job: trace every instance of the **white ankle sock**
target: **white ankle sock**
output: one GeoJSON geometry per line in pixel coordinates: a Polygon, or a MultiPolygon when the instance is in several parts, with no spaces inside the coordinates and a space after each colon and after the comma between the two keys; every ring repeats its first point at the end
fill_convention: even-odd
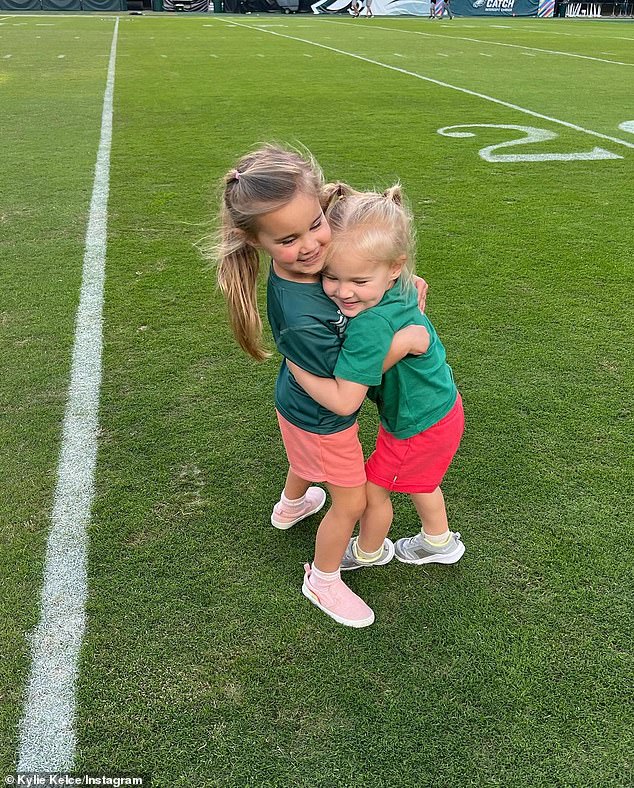
{"type": "Polygon", "coordinates": [[[443,546],[449,541],[451,534],[448,528],[444,533],[435,535],[428,534],[423,531],[422,532],[424,539],[430,543],[435,546],[443,546]]]}
{"type": "Polygon", "coordinates": [[[329,586],[340,578],[340,571],[339,569],[334,572],[329,573],[323,572],[315,567],[314,561],[311,566],[310,582],[317,588],[323,588],[329,586]]]}
{"type": "Polygon", "coordinates": [[[287,498],[283,492],[282,492],[280,500],[283,505],[291,509],[299,509],[302,505],[304,503],[305,495],[297,499],[292,500],[287,498]]]}

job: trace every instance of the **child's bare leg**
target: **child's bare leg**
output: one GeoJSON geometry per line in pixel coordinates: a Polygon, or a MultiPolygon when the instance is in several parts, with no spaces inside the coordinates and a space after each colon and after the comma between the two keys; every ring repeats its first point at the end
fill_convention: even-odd
{"type": "Polygon", "coordinates": [[[310,482],[301,478],[289,468],[285,485],[280,499],[274,507],[271,517],[271,524],[278,529],[286,530],[302,520],[318,512],[324,505],[326,498],[325,491],[319,487],[311,487],[310,482]]]}
{"type": "Polygon", "coordinates": [[[303,479],[293,472],[289,466],[289,468],[284,488],[284,494],[288,500],[296,500],[303,497],[310,485],[309,481],[303,479]]]}
{"type": "Polygon", "coordinates": [[[326,486],[331,496],[332,506],[322,520],[318,530],[316,538],[314,566],[324,573],[331,573],[339,570],[340,563],[355,525],[363,513],[366,506],[366,496],[365,485],[352,488],[341,487],[326,483],[326,486]]]}
{"type": "Polygon", "coordinates": [[[364,511],[366,502],[365,485],[353,488],[345,488],[327,484],[332,500],[332,506],[323,519],[318,530],[315,548],[315,556],[312,566],[305,564],[305,572],[302,592],[309,600],[337,622],[351,627],[365,627],[374,622],[374,614],[370,607],[341,580],[340,571],[341,561],[356,522],[364,511]]]}
{"type": "Polygon", "coordinates": [[[365,554],[373,554],[380,550],[392,524],[393,512],[389,490],[379,486],[371,482],[367,482],[366,486],[367,500],[367,506],[361,518],[359,534],[357,545],[365,554]]]}
{"type": "Polygon", "coordinates": [[[448,535],[448,522],[444,498],[439,486],[432,493],[422,493],[410,494],[422,522],[423,530],[426,536],[435,536],[448,535]]]}
{"type": "Polygon", "coordinates": [[[396,558],[400,561],[413,564],[424,564],[431,563],[452,564],[457,562],[463,556],[465,548],[458,533],[453,533],[449,531],[444,498],[439,486],[431,493],[410,494],[422,522],[422,531],[410,537],[397,540],[394,546],[396,558]]]}

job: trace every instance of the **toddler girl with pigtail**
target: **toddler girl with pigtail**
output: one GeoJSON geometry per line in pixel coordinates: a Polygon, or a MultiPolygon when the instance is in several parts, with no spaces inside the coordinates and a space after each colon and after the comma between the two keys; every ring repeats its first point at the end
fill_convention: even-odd
{"type": "Polygon", "coordinates": [[[350,541],[342,562],[342,570],[387,563],[395,553],[397,559],[409,564],[456,563],[465,551],[459,533],[450,532],[440,484],[459,446],[465,425],[462,403],[442,344],[428,317],[419,311],[411,272],[414,242],[411,215],[404,205],[399,185],[382,194],[357,192],[347,187],[334,194],[325,212],[333,233],[322,275],[322,287],[348,321],[344,341],[332,376],[318,376],[290,358],[287,364],[295,379],[318,403],[343,417],[356,413],[366,395],[376,403],[381,422],[375,450],[366,464],[367,484],[367,507],[362,517],[359,538],[350,541]],[[406,356],[386,371],[380,361],[399,329],[414,322],[426,328],[430,343],[423,354],[406,356]],[[423,523],[420,532],[393,544],[386,537],[393,517],[390,492],[408,492],[423,523]]]}

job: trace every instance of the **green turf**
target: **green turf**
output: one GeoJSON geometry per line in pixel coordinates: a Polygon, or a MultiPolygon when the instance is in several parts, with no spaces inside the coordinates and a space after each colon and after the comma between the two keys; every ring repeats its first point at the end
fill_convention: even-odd
{"type": "Polygon", "coordinates": [[[22,694],[28,670],[28,645],[24,636],[37,622],[43,558],[51,508],[74,329],[74,313],[78,301],[87,214],[91,191],[105,80],[104,63],[98,52],[108,53],[113,25],[87,20],[47,27],[34,25],[43,18],[14,18],[0,26],[0,412],[0,466],[2,473],[0,500],[0,654],[0,684],[3,688],[0,706],[0,762],[7,770],[14,759],[22,694]],[[81,32],[81,45],[74,37],[81,32]]]}
{"type": "MultiPolygon", "coordinates": [[[[151,771],[158,786],[628,786],[631,781],[631,518],[631,190],[633,149],[271,32],[304,38],[449,83],[633,143],[617,124],[631,119],[631,67],[461,40],[459,36],[631,62],[631,24],[516,20],[505,30],[480,19],[439,24],[410,19],[342,20],[267,15],[248,19],[196,18],[121,18],[116,78],[98,485],[90,536],[88,628],[79,676],[78,769],[151,771]],[[267,522],[285,476],[283,453],[271,404],[277,361],[255,365],[234,346],[213,277],[193,249],[214,218],[217,180],[245,149],[270,138],[308,145],[330,176],[361,187],[386,186],[400,177],[417,216],[419,272],[430,281],[429,311],[445,345],[464,399],[468,424],[464,443],[444,485],[452,526],[462,532],[468,552],[457,567],[415,568],[398,564],[349,578],[351,585],[375,608],[377,623],[365,631],[347,631],[311,608],[299,592],[302,562],[311,559],[316,519],[283,534],[267,522]],[[479,130],[477,138],[451,139],[436,134],[440,127],[466,123],[534,126],[556,132],[558,139],[499,153],[588,151],[598,145],[624,158],[605,161],[488,163],[477,150],[521,135],[505,130],[479,130]]],[[[28,121],[8,127],[13,174],[7,180],[24,204],[41,204],[41,215],[24,217],[20,240],[6,241],[10,263],[0,270],[16,303],[1,312],[21,315],[12,343],[38,330],[50,348],[28,357],[9,351],[0,390],[11,417],[26,394],[32,402],[28,430],[11,418],[6,429],[8,496],[0,511],[7,522],[7,668],[2,763],[10,768],[28,659],[23,635],[35,619],[47,511],[50,505],[85,221],[112,20],[56,19],[57,28],[0,26],[0,56],[10,40],[14,56],[0,66],[17,118],[26,116],[24,92],[35,91],[27,112],[47,116],[46,134],[28,121]],[[36,73],[56,69],[60,34],[83,63],[72,71],[80,86],[30,83],[35,36],[42,35],[36,73]],[[45,159],[46,179],[27,178],[28,150],[45,159]],[[23,267],[49,244],[60,261],[23,267]],[[62,395],[53,402],[38,399],[54,377],[62,395]],[[41,512],[32,534],[22,524],[32,511],[41,512]],[[57,121],[47,102],[69,102],[57,121]]],[[[398,498],[393,537],[408,535],[417,527],[412,507],[398,498]]],[[[360,418],[364,447],[371,449],[377,421],[369,406],[360,418]]]]}

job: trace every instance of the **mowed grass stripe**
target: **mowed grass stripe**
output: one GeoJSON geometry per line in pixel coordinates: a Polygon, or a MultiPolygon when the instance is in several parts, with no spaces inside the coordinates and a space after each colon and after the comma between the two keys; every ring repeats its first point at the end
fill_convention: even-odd
{"type": "MultiPolygon", "coordinates": [[[[151,772],[158,786],[471,785],[624,785],[629,752],[623,689],[628,683],[625,589],[630,568],[620,542],[605,544],[604,529],[625,519],[623,402],[628,332],[621,299],[631,246],[624,233],[631,179],[626,162],[493,166],[480,160],[473,148],[441,146],[435,131],[458,113],[473,121],[482,102],[366,64],[341,68],[341,57],[316,48],[310,61],[296,42],[238,30],[196,33],[170,20],[153,27],[154,48],[123,23],[121,47],[129,56],[118,73],[116,128],[113,152],[109,261],[98,495],[91,535],[89,620],[79,684],[79,770],[102,764],[151,772]],[[431,280],[430,313],[444,341],[467,405],[468,427],[463,448],[446,481],[451,523],[466,536],[468,555],[454,571],[393,566],[348,580],[377,610],[377,623],[366,634],[345,630],[310,608],[300,594],[302,563],[312,555],[316,521],[282,535],[269,526],[270,508],[282,485],[286,466],[271,404],[277,362],[256,365],[244,357],[230,337],[223,303],[193,247],[217,207],[216,182],[246,148],[271,137],[307,144],[330,177],[383,188],[400,176],[416,213],[419,235],[418,270],[431,280]],[[266,89],[262,89],[259,53],[267,55],[266,89]],[[422,102],[426,112],[403,111],[422,102]],[[597,200],[605,215],[596,223],[597,200]]],[[[395,538],[413,532],[417,520],[406,499],[396,500],[395,538]]],[[[362,417],[362,442],[371,449],[377,424],[368,407],[362,417]]],[[[508,122],[510,110],[491,104],[489,121],[508,122]]]]}
{"type": "MultiPolygon", "coordinates": [[[[623,68],[606,63],[601,69],[596,62],[559,59],[541,55],[519,69],[517,50],[491,47],[491,58],[478,57],[478,64],[473,63],[474,53],[473,48],[458,41],[445,40],[441,46],[434,40],[395,33],[390,36],[384,31],[364,30],[363,42],[355,37],[354,23],[340,23],[329,19],[323,24],[313,24],[312,40],[346,49],[351,48],[355,53],[422,74],[441,77],[443,81],[538,111],[546,116],[561,117],[561,106],[568,107],[566,119],[584,127],[623,138],[617,129],[625,117],[629,118],[630,95],[628,79],[614,78],[614,70],[623,68]],[[587,101],[588,93],[604,95],[601,104],[587,101]],[[392,57],[391,52],[397,52],[408,60],[392,57]],[[331,33],[326,39],[324,31],[331,33]]],[[[431,29],[424,21],[411,19],[408,30],[431,29]]],[[[489,117],[490,107],[482,102],[479,123],[491,122],[489,117]]],[[[425,105],[418,101],[409,111],[425,112],[425,105]]],[[[462,121],[459,115],[455,118],[447,118],[446,126],[462,121]]],[[[523,28],[520,20],[514,20],[513,31],[523,28]]],[[[579,136],[570,151],[580,150],[579,136]]],[[[625,56],[628,50],[624,49],[620,53],[625,56]]],[[[386,21],[382,26],[391,27],[386,21]]]]}
{"type": "MultiPolygon", "coordinates": [[[[531,51],[560,56],[564,56],[629,67],[634,66],[634,63],[618,61],[582,54],[557,50],[553,50],[518,44],[496,41],[489,39],[480,39],[449,34],[439,34],[393,27],[386,27],[377,25],[373,25],[373,29],[379,29],[387,31],[395,31],[423,36],[427,38],[433,38],[450,39],[456,41],[491,45],[531,51]]],[[[350,24],[341,22],[337,24],[350,24]]]]}
{"type": "MultiPolygon", "coordinates": [[[[606,140],[619,145],[634,149],[634,143],[623,139],[585,128],[576,124],[537,112],[506,101],[459,86],[454,85],[411,71],[351,52],[332,47],[321,43],[268,30],[262,30],[270,35],[278,36],[321,48],[384,68],[434,84],[440,87],[447,88],[494,103],[533,117],[563,126],[567,128],[606,140]]],[[[256,29],[248,25],[232,22],[233,25],[249,29],[256,29]]]]}
{"type": "Polygon", "coordinates": [[[24,715],[22,719],[18,772],[71,771],[75,756],[75,690],[78,661],[85,628],[87,530],[94,491],[94,471],[96,462],[99,400],[101,373],[103,295],[107,238],[107,215],[117,37],[119,22],[116,18],[110,51],[93,190],[88,221],[79,307],[77,313],[70,382],[64,420],[57,484],[46,553],[39,625],[31,636],[32,664],[24,715]]]}
{"type": "Polygon", "coordinates": [[[27,635],[37,624],[43,564],[59,460],[62,421],[67,394],[87,219],[93,180],[112,23],[74,18],[55,28],[3,27],[2,45],[16,54],[0,66],[2,162],[0,169],[0,443],[1,492],[0,497],[0,542],[3,559],[0,563],[0,682],[4,689],[0,702],[0,766],[8,773],[15,767],[19,743],[19,726],[30,663],[27,635]],[[61,44],[74,62],[56,60],[61,44]],[[81,31],[82,41],[73,39],[81,31]]]}

